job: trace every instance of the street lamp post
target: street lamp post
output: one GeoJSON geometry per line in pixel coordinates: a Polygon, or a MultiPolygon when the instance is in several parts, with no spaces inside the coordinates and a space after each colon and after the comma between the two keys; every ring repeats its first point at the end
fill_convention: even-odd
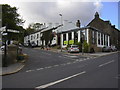
{"type": "MultiPolygon", "coordinates": [[[[4,64],[3,62],[4,65],[3,66],[7,67],[7,34],[5,37],[5,42],[4,55],[4,64]]],[[[6,27],[6,32],[4,33],[7,33],[7,24],[6,27]]]]}
{"type": "MultiPolygon", "coordinates": [[[[61,42],[61,46],[59,47],[61,47],[61,51],[62,53],[62,36],[61,36],[60,35],[61,40],[60,38],[61,42]]],[[[61,26],[63,24],[62,21],[62,14],[59,14],[61,18],[61,26]]],[[[61,35],[62,35],[62,28],[61,29],[61,35]]]]}
{"type": "Polygon", "coordinates": [[[83,49],[84,51],[84,44],[83,46],[84,41],[83,37],[84,38],[82,29],[80,32],[81,36],[81,40],[82,50],[82,56],[84,53],[83,49]]]}

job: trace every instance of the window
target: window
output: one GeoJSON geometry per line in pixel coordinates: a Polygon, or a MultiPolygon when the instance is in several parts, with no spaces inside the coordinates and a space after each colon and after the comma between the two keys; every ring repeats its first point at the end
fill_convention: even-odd
{"type": "Polygon", "coordinates": [[[95,31],[92,31],[92,44],[95,44],[95,31]]]}
{"type": "Polygon", "coordinates": [[[78,33],[76,32],[74,32],[74,41],[77,42],[78,40],[78,33]]]}
{"type": "Polygon", "coordinates": [[[98,45],[100,45],[100,33],[98,31],[98,45]]]}
{"type": "Polygon", "coordinates": [[[104,45],[106,45],[106,38],[104,33],[104,45]]]}
{"type": "Polygon", "coordinates": [[[39,34],[37,34],[37,40],[39,38],[39,34]]]}
{"type": "Polygon", "coordinates": [[[103,34],[101,32],[101,45],[103,45],[103,34]]]}
{"type": "Polygon", "coordinates": [[[29,34],[28,36],[28,40],[30,38],[29,34]]]}
{"type": "Polygon", "coordinates": [[[67,44],[65,43],[66,39],[66,34],[63,34],[63,45],[67,44]]]}
{"type": "Polygon", "coordinates": [[[31,41],[33,37],[31,34],[31,41]]]}
{"type": "Polygon", "coordinates": [[[72,40],[72,33],[70,33],[72,32],[68,33],[68,39],[71,40],[72,40]]]}
{"type": "Polygon", "coordinates": [[[108,46],[108,37],[109,36],[105,35],[105,45],[108,46]]]}
{"type": "Polygon", "coordinates": [[[108,36],[106,36],[106,44],[108,47],[108,36]]]}
{"type": "Polygon", "coordinates": [[[63,34],[63,41],[67,40],[66,39],[66,34],[63,34]]]}

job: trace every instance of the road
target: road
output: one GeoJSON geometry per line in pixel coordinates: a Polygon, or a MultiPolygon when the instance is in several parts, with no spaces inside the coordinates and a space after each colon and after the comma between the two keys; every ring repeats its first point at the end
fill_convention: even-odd
{"type": "Polygon", "coordinates": [[[45,88],[118,88],[118,81],[120,73],[119,75],[118,73],[118,53],[113,54],[102,57],[96,58],[87,58],[79,56],[71,56],[60,53],[56,53],[48,51],[31,49],[29,48],[24,48],[26,49],[22,50],[30,56],[28,61],[27,62],[25,68],[18,73],[7,76],[3,76],[3,88],[34,88],[38,89],[45,88]]]}

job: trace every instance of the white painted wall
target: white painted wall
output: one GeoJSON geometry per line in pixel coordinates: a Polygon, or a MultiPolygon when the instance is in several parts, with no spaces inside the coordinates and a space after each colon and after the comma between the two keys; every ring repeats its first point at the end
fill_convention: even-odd
{"type": "Polygon", "coordinates": [[[74,40],[74,32],[72,32],[72,40],[74,40]]]}
{"type": "Polygon", "coordinates": [[[86,33],[87,43],[89,43],[89,29],[87,29],[86,33]]]}
{"type": "Polygon", "coordinates": [[[81,37],[80,33],[80,29],[78,32],[78,42],[80,42],[80,37],[81,37]]]}

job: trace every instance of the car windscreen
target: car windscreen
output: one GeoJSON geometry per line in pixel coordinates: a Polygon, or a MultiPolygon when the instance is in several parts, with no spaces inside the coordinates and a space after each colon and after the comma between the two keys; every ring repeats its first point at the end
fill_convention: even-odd
{"type": "Polygon", "coordinates": [[[72,48],[78,48],[78,46],[72,46],[72,48]]]}

